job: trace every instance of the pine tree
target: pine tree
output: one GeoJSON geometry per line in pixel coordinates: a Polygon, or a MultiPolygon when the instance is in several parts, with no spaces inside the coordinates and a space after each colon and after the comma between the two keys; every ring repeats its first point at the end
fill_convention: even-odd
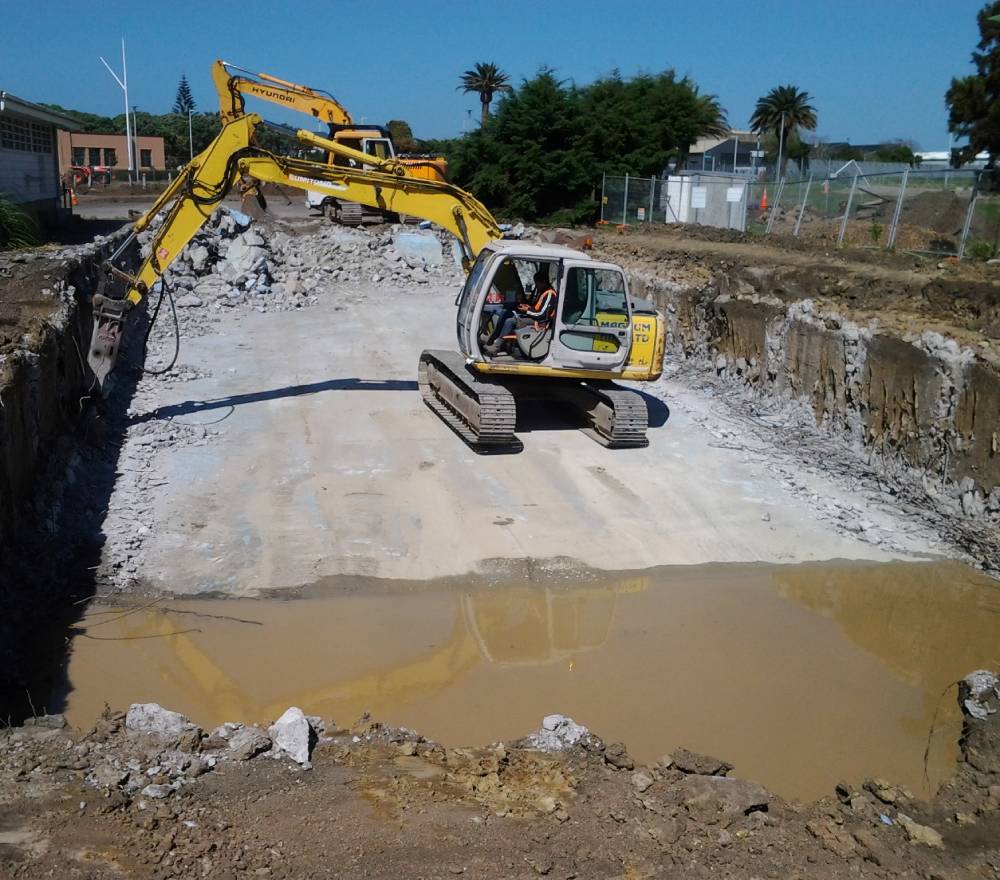
{"type": "Polygon", "coordinates": [[[175,101],[172,112],[185,115],[197,108],[185,75],[182,74],[178,87],[175,101]]]}

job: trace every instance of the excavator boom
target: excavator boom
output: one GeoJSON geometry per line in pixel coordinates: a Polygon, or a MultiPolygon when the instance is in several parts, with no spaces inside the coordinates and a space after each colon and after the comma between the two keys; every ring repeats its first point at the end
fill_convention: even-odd
{"type": "Polygon", "coordinates": [[[173,261],[241,178],[282,184],[305,190],[321,188],[347,200],[389,211],[401,212],[428,220],[451,232],[461,243],[466,269],[485,245],[503,236],[491,213],[470,194],[447,182],[411,177],[393,160],[378,160],[303,130],[298,133],[299,140],[351,157],[356,153],[378,169],[344,167],[275,155],[255,145],[254,132],[263,120],[251,113],[228,123],[206,150],[194,159],[157,201],[134,225],[132,238],[118,249],[121,253],[135,234],[149,227],[154,217],[170,204],[169,213],[151,242],[150,253],[133,276],[113,268],[114,256],[106,267],[109,274],[125,279],[125,297],[116,300],[99,293],[94,299],[94,327],[87,361],[101,384],[114,366],[127,312],[145,297],[173,261]]]}
{"type": "Polygon", "coordinates": [[[283,80],[264,73],[255,73],[218,59],[212,67],[212,77],[219,98],[220,114],[224,125],[246,114],[244,96],[249,95],[309,115],[330,125],[348,127],[354,124],[348,111],[331,94],[306,86],[283,80]]]}

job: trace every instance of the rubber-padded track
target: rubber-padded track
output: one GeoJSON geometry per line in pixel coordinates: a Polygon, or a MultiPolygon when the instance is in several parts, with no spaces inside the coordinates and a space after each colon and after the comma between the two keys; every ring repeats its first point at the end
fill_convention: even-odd
{"type": "Polygon", "coordinates": [[[516,401],[510,390],[499,382],[478,378],[467,367],[465,357],[458,352],[443,350],[426,350],[421,353],[418,370],[418,384],[424,402],[477,453],[520,452],[524,446],[514,434],[516,419],[516,401]]]}
{"type": "Polygon", "coordinates": [[[601,407],[610,408],[611,412],[602,421],[611,423],[610,433],[598,422],[583,431],[597,442],[609,448],[642,448],[650,445],[646,433],[648,425],[648,410],[644,399],[639,393],[611,384],[599,386],[585,383],[584,387],[599,399],[601,407]]]}

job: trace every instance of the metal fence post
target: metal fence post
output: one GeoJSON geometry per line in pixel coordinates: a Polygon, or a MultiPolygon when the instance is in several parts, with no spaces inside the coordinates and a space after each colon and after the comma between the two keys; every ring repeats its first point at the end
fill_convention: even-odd
{"type": "Polygon", "coordinates": [[[810,174],[806,184],[805,190],[799,212],[794,229],[793,235],[798,238],[809,194],[813,180],[813,175],[810,174]]]}
{"type": "Polygon", "coordinates": [[[602,174],[601,202],[600,213],[600,219],[603,224],[605,219],[604,212],[606,201],[606,172],[602,174]]]}
{"type": "Polygon", "coordinates": [[[655,192],[655,183],[656,177],[651,177],[650,183],[649,211],[647,221],[651,226],[653,219],[654,196],[655,192]]]}
{"type": "Polygon", "coordinates": [[[629,175],[626,173],[625,178],[624,193],[622,215],[622,224],[623,226],[627,224],[627,209],[628,201],[629,179],[629,175]]]}
{"type": "Polygon", "coordinates": [[[903,174],[895,208],[892,218],[886,248],[890,250],[894,249],[902,207],[908,182],[909,170],[905,170],[903,174]]]}
{"type": "Polygon", "coordinates": [[[768,220],[765,231],[766,236],[771,234],[785,186],[786,178],[782,177],[778,184],[778,188],[776,192],[773,207],[769,209],[768,220]]]}
{"type": "Polygon", "coordinates": [[[981,177],[981,172],[976,177],[966,215],[957,256],[959,260],[963,259],[965,249],[973,218],[978,195],[979,185],[981,177]]]}
{"type": "Polygon", "coordinates": [[[842,219],[837,242],[838,246],[842,246],[846,231],[847,225],[859,175],[855,173],[847,202],[844,214],[842,219]]]}

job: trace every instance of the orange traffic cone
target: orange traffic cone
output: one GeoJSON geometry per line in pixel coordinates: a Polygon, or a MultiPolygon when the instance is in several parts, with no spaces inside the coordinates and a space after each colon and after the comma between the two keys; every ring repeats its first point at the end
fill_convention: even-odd
{"type": "Polygon", "coordinates": [[[768,200],[766,187],[765,187],[761,198],[760,205],[760,210],[768,210],[768,200]]]}
{"type": "Polygon", "coordinates": [[[76,195],[75,190],[70,190],[71,200],[71,205],[74,207],[78,206],[78,199],[76,195]]]}

